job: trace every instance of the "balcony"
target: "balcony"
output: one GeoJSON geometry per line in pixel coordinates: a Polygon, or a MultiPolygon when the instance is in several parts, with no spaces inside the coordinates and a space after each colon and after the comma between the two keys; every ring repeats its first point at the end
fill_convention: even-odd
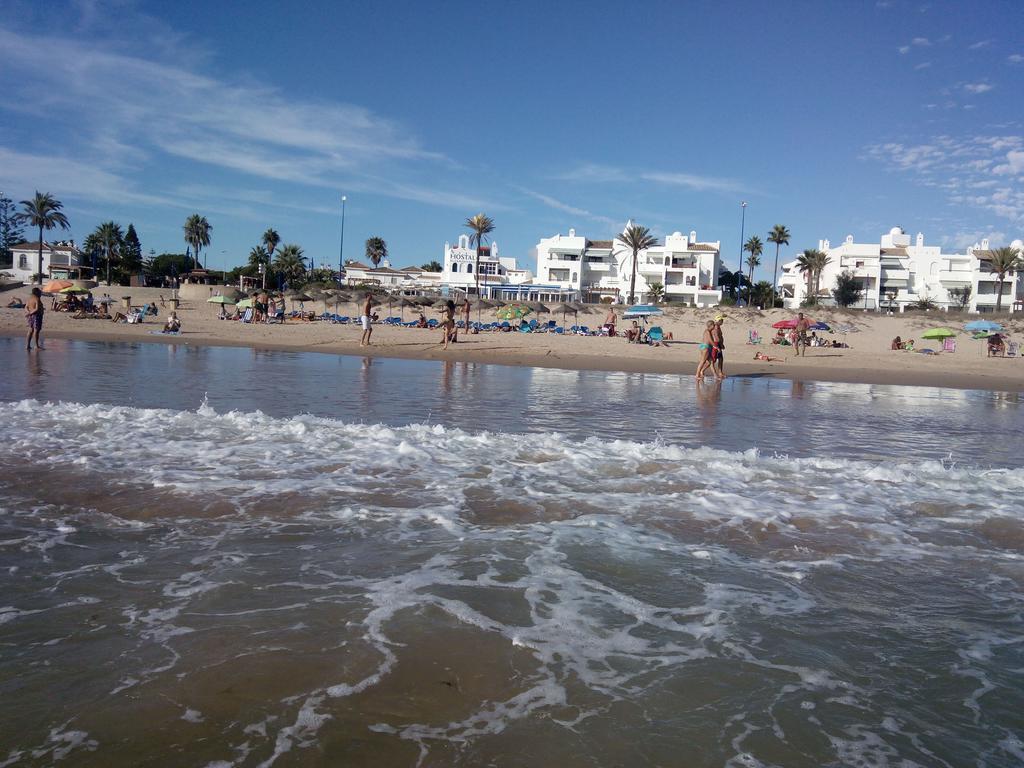
{"type": "Polygon", "coordinates": [[[973,283],[973,272],[968,270],[947,271],[938,272],[938,279],[940,283],[946,283],[958,285],[967,285],[973,283]]]}
{"type": "Polygon", "coordinates": [[[612,264],[605,262],[589,262],[585,264],[587,271],[598,272],[611,272],[612,264]]]}

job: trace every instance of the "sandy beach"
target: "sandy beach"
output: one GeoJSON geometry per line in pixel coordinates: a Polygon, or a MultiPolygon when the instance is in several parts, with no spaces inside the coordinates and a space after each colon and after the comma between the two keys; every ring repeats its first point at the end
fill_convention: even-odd
{"type": "MultiPolygon", "coordinates": [[[[46,311],[43,341],[47,338],[232,346],[421,359],[453,360],[494,364],[572,369],[694,374],[698,360],[698,345],[703,324],[720,311],[670,308],[657,324],[674,338],[664,347],[630,344],[623,339],[546,334],[496,333],[463,336],[447,350],[440,348],[440,331],[375,325],[371,347],[359,347],[359,326],[289,320],[283,324],[249,324],[218,320],[219,305],[185,299],[177,309],[184,331],[176,337],[159,334],[170,307],[160,307],[160,314],[139,325],[115,324],[108,320],[77,319],[66,313],[46,311]]],[[[733,375],[1012,391],[1024,391],[1024,358],[987,358],[984,343],[960,332],[956,352],[933,355],[891,351],[890,342],[896,336],[917,339],[917,348],[942,349],[939,341],[922,342],[921,333],[930,327],[947,326],[956,329],[975,316],[959,317],[938,312],[888,316],[848,310],[822,309],[808,313],[812,319],[852,326],[856,332],[823,334],[825,338],[848,343],[850,348],[811,348],[804,358],[796,359],[791,348],[771,345],[772,324],[795,314],[781,309],[766,311],[726,308],[726,373],[733,375]],[[746,343],[753,328],[766,340],[759,347],[746,343]],[[758,350],[783,360],[766,363],[752,359],[758,350]]],[[[131,295],[133,306],[170,298],[168,290],[113,287],[96,289],[95,294],[131,295]]],[[[20,337],[26,328],[22,310],[0,308],[0,334],[20,337]]],[[[1024,339],[1024,320],[1002,320],[1012,340],[1024,339]]],[[[598,327],[606,310],[595,307],[595,311],[579,315],[579,323],[598,327]]],[[[305,311],[335,311],[321,302],[305,302],[305,311]]],[[[27,289],[4,292],[4,305],[14,296],[27,297],[27,289]]],[[[336,311],[353,316],[358,314],[356,306],[341,304],[336,311]]],[[[382,320],[389,312],[386,304],[378,309],[382,320]]],[[[406,319],[415,318],[414,310],[405,310],[406,319]]],[[[493,320],[493,313],[483,313],[483,320],[493,320]]],[[[439,316],[435,310],[428,310],[427,318],[439,316]]],[[[570,314],[566,326],[574,324],[570,314]]]]}

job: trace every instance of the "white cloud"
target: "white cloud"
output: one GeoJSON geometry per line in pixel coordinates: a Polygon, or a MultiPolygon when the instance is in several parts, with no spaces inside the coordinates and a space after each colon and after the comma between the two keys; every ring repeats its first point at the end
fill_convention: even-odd
{"type": "Polygon", "coordinates": [[[1024,135],[978,136],[958,139],[944,134],[922,144],[908,144],[893,142],[867,147],[867,156],[884,164],[891,170],[909,175],[919,185],[939,190],[953,206],[978,208],[1010,220],[1017,226],[1024,224],[1024,135]]]}
{"type": "Polygon", "coordinates": [[[537,200],[549,207],[572,215],[600,222],[612,226],[618,226],[617,222],[609,217],[593,213],[585,209],[579,208],[563,202],[547,195],[517,186],[516,189],[524,194],[537,200]]]}
{"type": "Polygon", "coordinates": [[[682,172],[672,172],[629,169],[591,163],[582,165],[570,171],[557,176],[558,180],[591,183],[626,183],[644,181],[668,186],[681,187],[696,191],[707,191],[728,193],[745,191],[750,194],[750,189],[735,179],[706,176],[682,172]]]}
{"type": "Polygon", "coordinates": [[[916,37],[911,40],[911,45],[921,47],[927,47],[931,45],[931,43],[929,39],[925,37],[916,37]]]}
{"type": "Polygon", "coordinates": [[[988,83],[982,82],[977,83],[968,83],[963,86],[964,90],[972,94],[982,94],[990,91],[994,89],[994,86],[988,83]]]}
{"type": "Polygon", "coordinates": [[[901,54],[906,54],[910,51],[910,47],[909,45],[905,45],[898,48],[898,52],[901,54]]]}
{"type": "Polygon", "coordinates": [[[923,62],[918,64],[913,68],[916,70],[921,70],[929,68],[932,66],[932,62],[923,62]]]}
{"type": "MultiPolygon", "coordinates": [[[[442,154],[423,147],[414,134],[399,123],[358,105],[311,99],[297,99],[270,85],[214,77],[186,67],[176,55],[165,61],[109,51],[91,41],[17,33],[0,26],[0,49],[4,50],[8,89],[0,110],[46,118],[51,133],[64,133],[73,171],[66,181],[57,172],[48,186],[56,193],[145,202],[173,201],[174,195],[133,193],[125,178],[136,178],[141,170],[169,156],[253,177],[302,186],[352,190],[443,206],[500,210],[505,206],[478,198],[469,192],[449,192],[413,181],[418,175],[453,169],[454,163],[442,154]],[[95,177],[96,185],[76,182],[95,177]]],[[[23,165],[16,168],[0,162],[0,178],[8,187],[23,165]]],[[[54,167],[49,163],[31,178],[40,178],[54,167]]]]}
{"type": "Polygon", "coordinates": [[[978,50],[987,47],[991,44],[992,40],[981,40],[983,41],[978,41],[968,46],[968,50],[978,50]]]}
{"type": "Polygon", "coordinates": [[[1006,233],[1002,231],[982,230],[961,230],[951,236],[943,237],[940,242],[944,246],[949,246],[962,251],[986,239],[993,243],[1005,242],[1008,239],[1006,233]]]}
{"type": "Polygon", "coordinates": [[[1008,62],[1015,64],[1024,62],[1024,55],[1020,54],[1012,54],[1007,57],[1008,62]]]}
{"type": "Polygon", "coordinates": [[[1020,175],[1024,174],[1024,151],[1016,150],[1012,150],[1006,153],[1006,163],[997,166],[993,168],[993,173],[1001,175],[1020,175]]]}

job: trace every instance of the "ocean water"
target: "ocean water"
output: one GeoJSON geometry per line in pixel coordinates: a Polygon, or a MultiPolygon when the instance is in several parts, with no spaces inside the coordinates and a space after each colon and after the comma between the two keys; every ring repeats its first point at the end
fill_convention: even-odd
{"type": "Polygon", "coordinates": [[[1013,394],[738,378],[698,388],[690,377],[578,372],[227,349],[53,341],[45,352],[26,354],[16,339],[0,341],[0,766],[26,765],[821,766],[1015,766],[1024,763],[1024,489],[1021,401],[1013,394]]]}

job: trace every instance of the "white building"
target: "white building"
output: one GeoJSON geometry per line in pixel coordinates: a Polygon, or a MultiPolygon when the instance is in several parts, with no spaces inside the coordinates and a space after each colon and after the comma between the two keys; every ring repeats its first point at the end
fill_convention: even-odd
{"type": "MultiPolygon", "coordinates": [[[[42,274],[52,279],[92,279],[93,271],[86,261],[87,257],[77,248],[73,240],[51,243],[43,242],[42,255],[42,274]]],[[[36,241],[17,244],[11,248],[12,258],[12,268],[3,270],[12,275],[14,279],[27,283],[32,282],[38,267],[39,243],[36,241]]]]}
{"type": "MultiPolygon", "coordinates": [[[[591,240],[570,229],[568,235],[558,235],[540,240],[536,247],[538,280],[580,292],[584,301],[593,302],[610,299],[618,304],[628,301],[632,267],[632,252],[617,238],[613,240],[591,240]]],[[[720,301],[722,294],[718,286],[720,263],[720,242],[699,242],[694,230],[687,235],[677,232],[665,238],[664,242],[639,252],[635,288],[637,302],[651,301],[651,286],[659,282],[663,287],[665,299],[685,302],[700,307],[716,306],[720,301]]]]}
{"type": "MultiPolygon", "coordinates": [[[[506,300],[539,301],[566,301],[578,298],[578,293],[559,284],[549,284],[537,281],[530,270],[519,268],[515,258],[500,256],[497,243],[482,247],[479,259],[479,288],[481,296],[506,300]]],[[[445,242],[442,278],[442,291],[455,291],[467,295],[476,295],[477,277],[474,271],[477,260],[477,249],[470,247],[469,235],[461,235],[455,245],[445,242]]]]}
{"type": "MultiPolygon", "coordinates": [[[[969,312],[994,312],[997,296],[997,276],[989,271],[990,252],[988,239],[974,245],[962,254],[943,254],[940,246],[927,246],[921,232],[913,240],[898,227],[894,227],[875,244],[855,243],[852,234],[841,244],[833,247],[828,240],[819,241],[818,249],[828,255],[829,261],[819,280],[818,304],[833,305],[832,290],[840,273],[848,272],[858,279],[862,293],[857,306],[869,309],[883,308],[901,311],[926,298],[942,309],[960,306],[952,290],[970,288],[969,312]]],[[[786,308],[798,308],[808,297],[808,275],[801,272],[795,259],[783,265],[778,284],[786,308]]],[[[1011,312],[1022,297],[1021,275],[1009,274],[1002,283],[1002,307],[1011,312]]],[[[1021,248],[1021,240],[1015,240],[1011,247],[1021,248]]]]}
{"type": "Polygon", "coordinates": [[[427,292],[438,292],[441,281],[441,272],[428,272],[420,267],[413,266],[397,269],[392,267],[389,260],[385,258],[379,267],[372,267],[358,261],[351,260],[345,263],[345,284],[349,286],[369,285],[383,288],[391,292],[412,295],[427,292]]]}

